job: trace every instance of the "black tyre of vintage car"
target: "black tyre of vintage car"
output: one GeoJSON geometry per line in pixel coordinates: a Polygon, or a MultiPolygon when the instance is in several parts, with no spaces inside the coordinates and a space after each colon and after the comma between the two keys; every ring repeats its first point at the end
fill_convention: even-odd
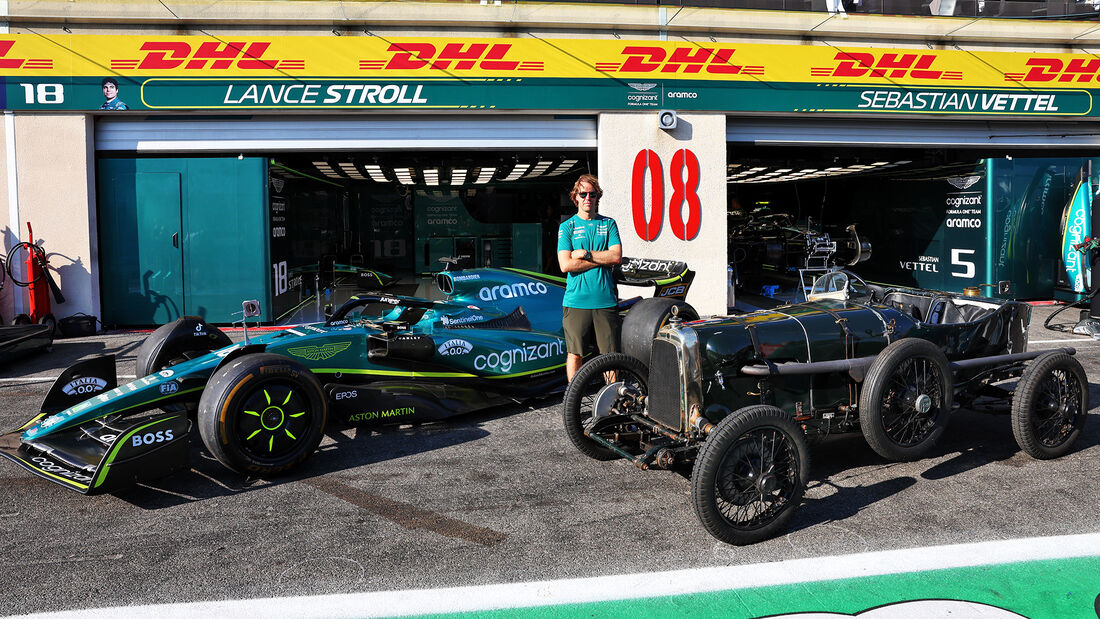
{"type": "MultiPolygon", "coordinates": [[[[141,377],[146,376],[214,350],[232,345],[231,339],[216,327],[209,325],[198,316],[186,316],[159,327],[144,340],[138,351],[135,366],[136,376],[141,377]]],[[[194,412],[198,407],[194,404],[169,404],[160,408],[167,412],[194,412]]]]}
{"type": "Polygon", "coordinates": [[[1069,451],[1083,429],[1089,408],[1088,399],[1088,384],[1085,372],[1078,359],[1063,353],[1051,352],[1038,357],[1027,366],[1013,394],[1011,416],[1014,437],[1022,450],[1036,459],[1050,459],[1060,457],[1069,451]]]}
{"type": "Polygon", "coordinates": [[[754,405],[737,410],[718,423],[701,447],[692,472],[692,493],[695,512],[707,532],[724,542],[736,545],[752,544],[771,537],[783,530],[802,500],[810,471],[809,452],[804,433],[793,421],[790,415],[775,407],[767,405],[754,405]]]}
{"type": "Polygon", "coordinates": [[[620,353],[611,353],[598,356],[583,364],[567,387],[563,400],[563,422],[566,434],[572,443],[579,451],[593,459],[604,461],[619,458],[619,454],[587,437],[584,432],[591,428],[595,422],[616,412],[628,412],[619,409],[624,401],[617,392],[622,385],[627,384],[644,394],[648,394],[648,371],[646,364],[634,357],[620,353]],[[605,372],[616,372],[616,381],[609,385],[605,384],[605,372]]]}
{"type": "Polygon", "coordinates": [[[934,446],[942,434],[953,402],[953,376],[949,363],[941,350],[929,341],[913,338],[906,338],[890,344],[878,356],[867,372],[859,401],[859,418],[863,435],[874,451],[885,458],[894,461],[908,461],[921,458],[934,446]]]}
{"type": "Polygon", "coordinates": [[[244,354],[214,371],[200,399],[198,415],[198,426],[203,443],[215,458],[228,468],[242,474],[265,477],[285,472],[301,463],[315,451],[321,439],[327,416],[327,403],[319,381],[306,367],[288,358],[268,353],[244,354]]]}
{"type": "Polygon", "coordinates": [[[696,320],[700,317],[691,305],[683,301],[667,298],[648,298],[637,302],[628,310],[623,320],[621,331],[622,350],[626,354],[649,363],[653,340],[659,329],[667,324],[672,316],[672,308],[676,307],[680,318],[686,321],[696,320]]]}

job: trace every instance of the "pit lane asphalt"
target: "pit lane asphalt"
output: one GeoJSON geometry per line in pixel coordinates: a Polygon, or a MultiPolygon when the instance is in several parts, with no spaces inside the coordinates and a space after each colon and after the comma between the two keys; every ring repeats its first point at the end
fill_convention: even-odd
{"type": "MultiPolygon", "coordinates": [[[[1100,531],[1097,473],[1100,468],[1100,341],[1041,328],[1050,307],[1037,307],[1032,315],[1031,350],[1075,345],[1089,377],[1092,415],[1074,451],[1059,460],[1037,462],[1018,450],[1006,416],[959,410],[931,458],[911,463],[890,463],[875,455],[859,436],[835,438],[812,447],[812,484],[786,535],[749,547],[731,547],[713,540],[698,524],[690,503],[690,480],[674,471],[641,471],[623,462],[595,462],[574,451],[561,430],[560,395],[427,425],[329,432],[317,453],[292,475],[272,481],[242,479],[211,460],[193,431],[191,471],[115,495],[86,497],[34,477],[8,462],[0,462],[0,615],[111,606],[488,584],[753,563],[935,545],[1100,531]]],[[[56,375],[75,359],[108,352],[119,356],[119,375],[130,375],[143,334],[115,334],[56,341],[54,350],[0,371],[0,427],[15,428],[32,416],[50,384],[33,379],[56,375]]]]}

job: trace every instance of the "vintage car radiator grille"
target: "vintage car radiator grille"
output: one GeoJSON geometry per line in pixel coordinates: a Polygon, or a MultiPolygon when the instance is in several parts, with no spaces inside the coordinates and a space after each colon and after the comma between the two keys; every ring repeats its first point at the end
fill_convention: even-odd
{"type": "Polygon", "coordinates": [[[677,431],[681,430],[681,386],[682,378],[676,343],[658,339],[653,342],[649,367],[648,416],[655,421],[677,431]]]}

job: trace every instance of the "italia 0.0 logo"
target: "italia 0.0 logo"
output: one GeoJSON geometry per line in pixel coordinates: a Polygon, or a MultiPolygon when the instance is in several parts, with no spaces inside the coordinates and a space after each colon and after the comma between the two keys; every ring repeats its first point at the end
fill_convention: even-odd
{"type": "Polygon", "coordinates": [[[437,349],[440,354],[444,356],[453,356],[468,354],[473,348],[472,344],[467,341],[459,339],[451,339],[442,343],[437,349]]]}

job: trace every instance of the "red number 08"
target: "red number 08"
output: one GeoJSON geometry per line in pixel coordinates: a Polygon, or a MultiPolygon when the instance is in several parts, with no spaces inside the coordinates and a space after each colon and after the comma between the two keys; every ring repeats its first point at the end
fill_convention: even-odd
{"type": "MultiPolygon", "coordinates": [[[[634,162],[632,178],[632,209],[635,231],[641,239],[652,242],[659,234],[664,214],[663,177],[662,165],[658,156],[653,150],[645,149],[638,152],[634,162]],[[650,182],[649,193],[651,208],[650,216],[646,218],[645,205],[645,178],[648,173],[650,182]]],[[[697,192],[699,181],[699,163],[695,154],[689,149],[680,149],[673,156],[670,171],[673,189],[669,204],[669,219],[673,234],[681,240],[692,240],[699,232],[701,217],[701,204],[697,192]],[[686,200],[688,207],[688,214],[686,224],[681,210],[686,200]],[[687,167],[687,177],[685,182],[684,173],[687,167]]]]}

